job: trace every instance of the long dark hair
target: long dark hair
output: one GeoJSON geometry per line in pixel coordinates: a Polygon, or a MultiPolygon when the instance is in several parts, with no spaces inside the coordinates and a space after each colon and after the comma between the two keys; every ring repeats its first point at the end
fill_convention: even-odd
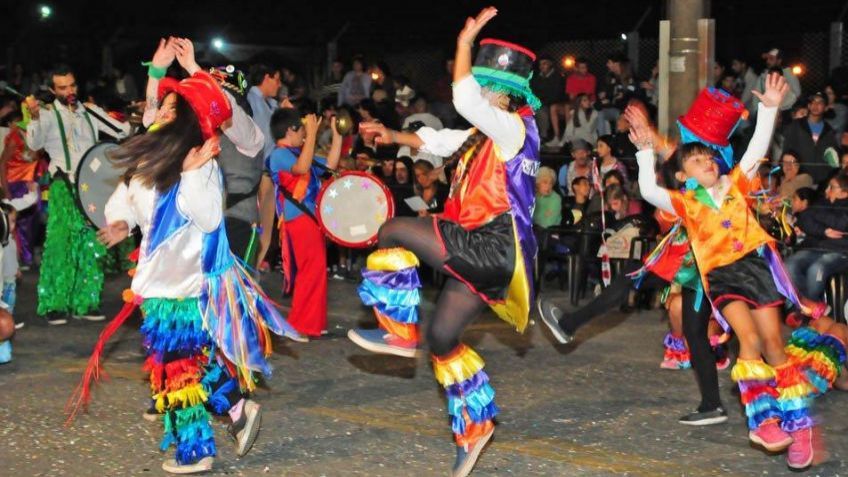
{"type": "Polygon", "coordinates": [[[186,100],[176,94],[175,113],[176,117],[173,121],[163,126],[157,131],[136,136],[126,141],[117,149],[108,155],[119,167],[126,167],[125,181],[137,176],[145,186],[165,191],[178,182],[186,155],[193,147],[200,146],[204,143],[198,119],[186,100]]]}

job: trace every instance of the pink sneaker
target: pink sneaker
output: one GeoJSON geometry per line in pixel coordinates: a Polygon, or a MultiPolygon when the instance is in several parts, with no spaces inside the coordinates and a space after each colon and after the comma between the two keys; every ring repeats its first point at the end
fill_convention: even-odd
{"type": "Polygon", "coordinates": [[[723,359],[717,360],[716,365],[717,370],[724,370],[728,368],[730,364],[730,358],[728,357],[724,357],[723,359]]]}
{"type": "Polygon", "coordinates": [[[770,420],[761,424],[758,429],[749,432],[749,437],[750,441],[763,447],[770,452],[780,452],[784,450],[793,443],[793,437],[781,429],[777,420],[770,420]]]}
{"type": "Polygon", "coordinates": [[[791,433],[793,441],[789,447],[786,458],[787,464],[792,470],[802,470],[812,465],[814,456],[813,441],[813,433],[812,428],[807,428],[791,433]]]}

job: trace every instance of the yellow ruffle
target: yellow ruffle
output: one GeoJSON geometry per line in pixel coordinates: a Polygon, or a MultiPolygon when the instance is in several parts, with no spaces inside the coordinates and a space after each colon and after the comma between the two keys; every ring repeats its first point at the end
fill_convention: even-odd
{"type": "Polygon", "coordinates": [[[732,370],[731,375],[732,380],[736,381],[745,380],[767,380],[775,378],[775,372],[773,368],[761,360],[748,360],[738,359],[732,370]]]}
{"type": "MultiPolygon", "coordinates": [[[[202,385],[197,383],[178,390],[167,393],[167,400],[171,409],[174,409],[179,407],[184,408],[207,402],[207,394],[202,385]]],[[[157,410],[158,408],[158,401],[157,403],[157,410]]]]}
{"type": "Polygon", "coordinates": [[[434,373],[436,378],[439,383],[446,387],[469,379],[484,368],[484,362],[480,356],[470,348],[461,343],[461,348],[445,359],[434,357],[433,360],[434,373]]]}
{"type": "Polygon", "coordinates": [[[418,258],[411,252],[401,247],[395,247],[397,248],[380,249],[373,252],[368,256],[366,265],[368,269],[376,271],[385,271],[390,272],[418,266],[419,264],[418,258]]]}

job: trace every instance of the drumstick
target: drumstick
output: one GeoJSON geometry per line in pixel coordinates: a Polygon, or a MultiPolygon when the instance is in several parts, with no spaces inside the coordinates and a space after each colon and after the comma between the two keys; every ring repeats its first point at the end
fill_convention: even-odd
{"type": "MultiPolygon", "coordinates": [[[[82,107],[90,114],[113,131],[117,133],[122,133],[122,130],[118,127],[109,122],[96,112],[87,106],[83,103],[81,103],[82,107]]],[[[3,87],[7,92],[11,93],[16,96],[21,100],[25,100],[27,97],[15,89],[11,87],[4,83],[3,87]]]]}

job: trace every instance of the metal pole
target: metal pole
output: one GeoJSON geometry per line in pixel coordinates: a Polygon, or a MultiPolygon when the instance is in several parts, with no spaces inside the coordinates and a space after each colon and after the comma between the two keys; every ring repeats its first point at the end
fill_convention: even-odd
{"type": "Polygon", "coordinates": [[[638,74],[639,70],[639,48],[640,36],[638,31],[632,31],[627,34],[627,56],[631,63],[632,69],[634,73],[638,74]]]}
{"type": "Polygon", "coordinates": [[[698,35],[699,39],[698,48],[699,65],[698,78],[698,88],[699,90],[715,83],[718,78],[714,78],[714,70],[715,62],[714,58],[715,42],[715,21],[712,19],[698,19],[698,35]]]}
{"type": "Polygon", "coordinates": [[[830,23],[829,54],[829,71],[833,71],[837,67],[841,66],[843,32],[843,23],[840,21],[830,23]]]}

